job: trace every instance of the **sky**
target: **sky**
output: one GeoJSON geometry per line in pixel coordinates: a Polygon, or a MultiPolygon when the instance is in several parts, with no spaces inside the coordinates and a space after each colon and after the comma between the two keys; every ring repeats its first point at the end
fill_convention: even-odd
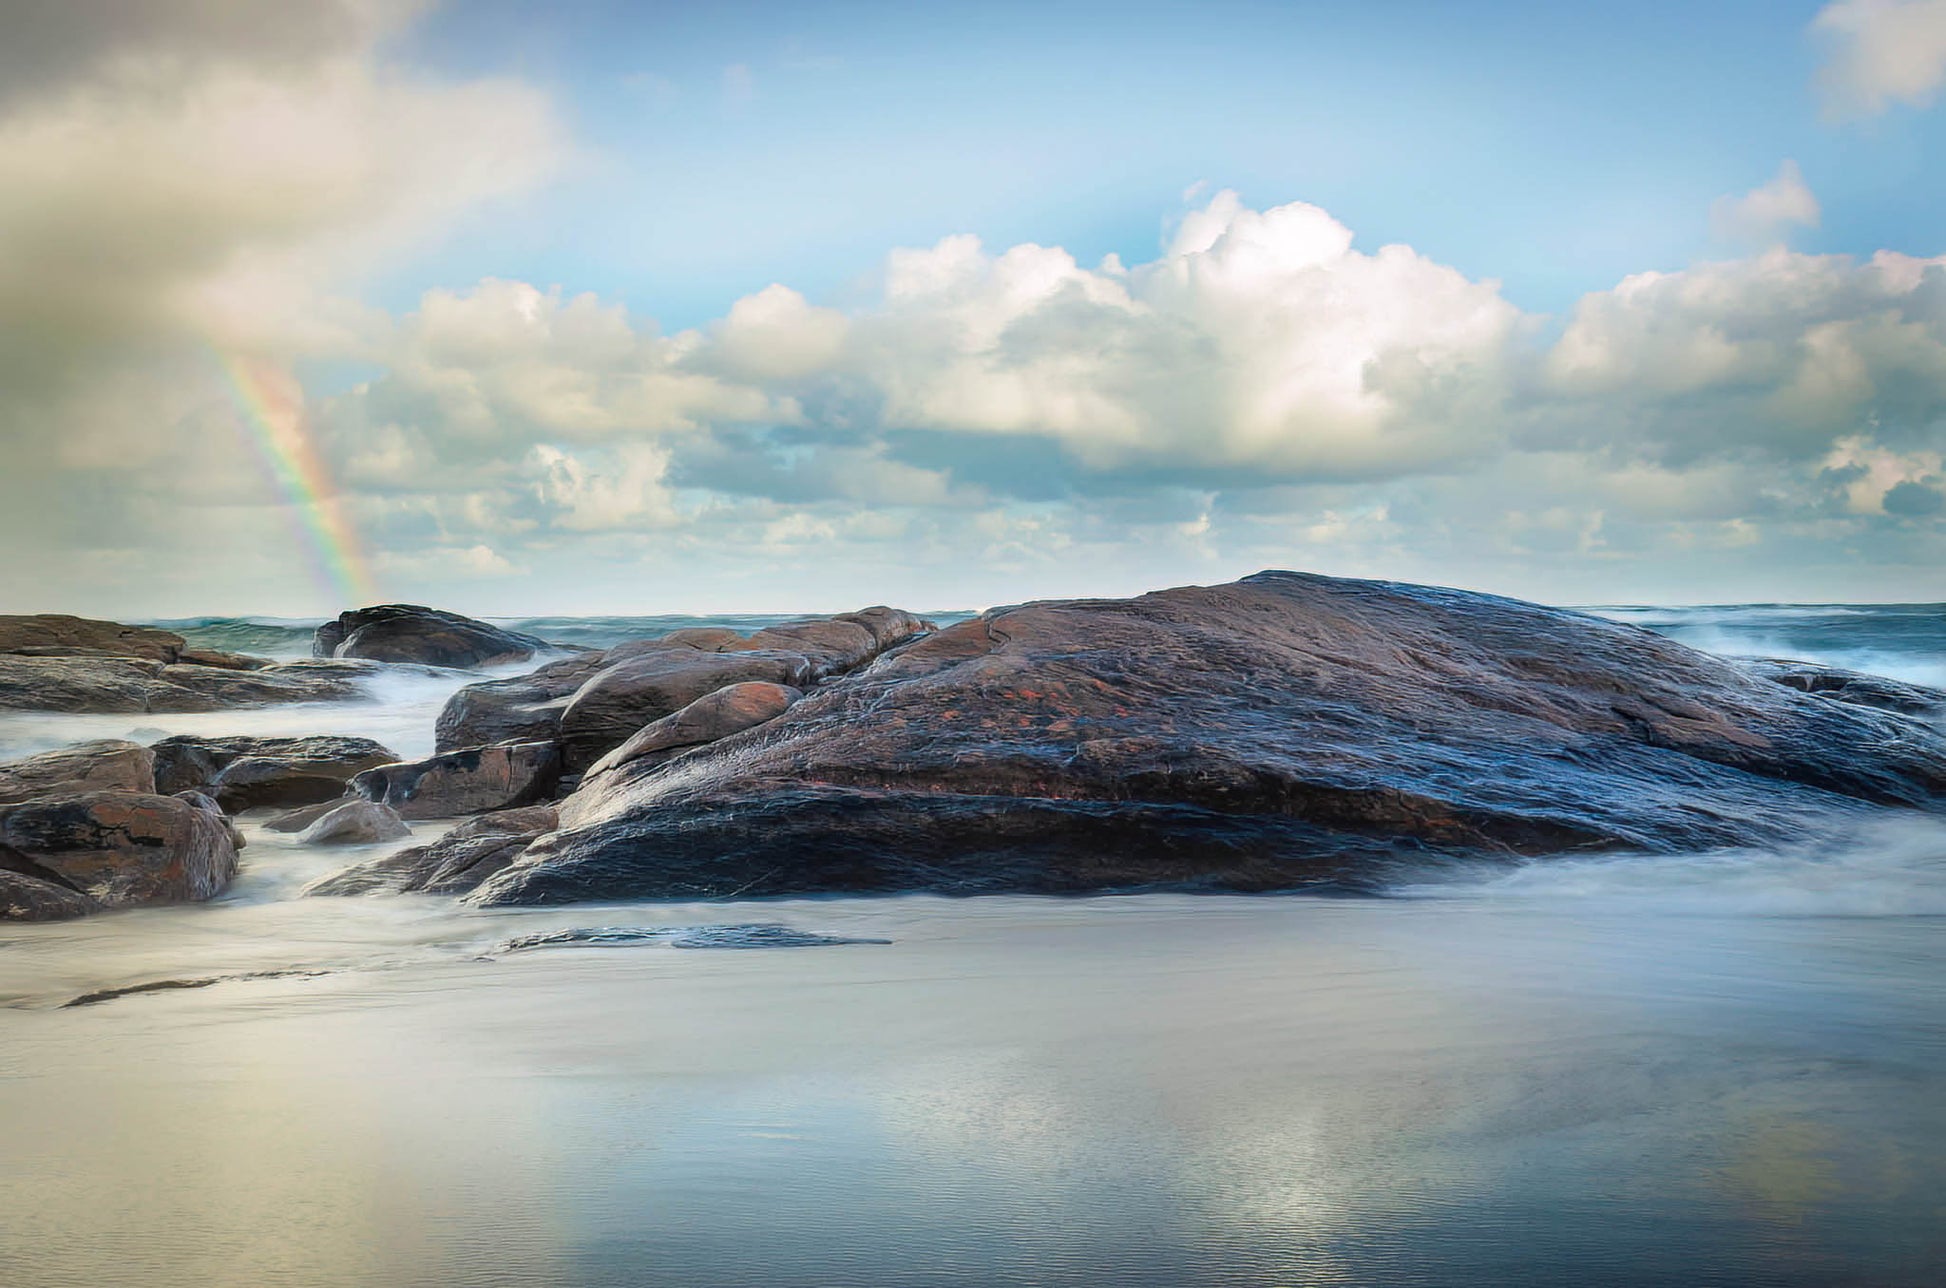
{"type": "Polygon", "coordinates": [[[1527,3],[717,4],[179,0],[0,0],[0,534],[9,556],[4,609],[115,616],[314,615],[395,599],[490,615],[957,608],[1225,581],[1268,566],[1447,584],[1557,602],[1946,601],[1946,0],[1578,5],[1527,3]]]}

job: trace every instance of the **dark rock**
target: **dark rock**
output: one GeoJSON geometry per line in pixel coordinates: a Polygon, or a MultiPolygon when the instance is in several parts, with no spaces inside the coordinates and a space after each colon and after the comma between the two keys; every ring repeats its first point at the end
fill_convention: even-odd
{"type": "Polygon", "coordinates": [[[876,607],[853,613],[785,625],[747,637],[720,628],[692,628],[554,662],[524,676],[467,686],[451,698],[437,721],[437,747],[441,750],[506,741],[555,740],[564,743],[568,770],[578,772],[638,730],[716,687],[749,679],[801,686],[865,664],[885,651],[934,628],[931,624],[899,609],[876,607]],[[598,676],[604,677],[600,686],[581,703],[580,691],[598,676]],[[745,655],[743,663],[704,660],[716,654],[745,655]],[[573,718],[564,720],[569,707],[577,707],[573,718]]]}
{"type": "Polygon", "coordinates": [[[235,811],[260,806],[299,806],[344,796],[347,782],[360,771],[398,760],[397,753],[370,739],[343,736],[277,737],[181,735],[153,744],[157,790],[171,792],[204,787],[228,810],[235,811]]]}
{"type": "Polygon", "coordinates": [[[561,713],[579,686],[607,664],[603,653],[593,652],[553,661],[525,675],[470,685],[458,690],[445,705],[436,721],[436,748],[441,751],[500,742],[554,739],[558,733],[561,713]]]}
{"type": "Polygon", "coordinates": [[[73,655],[39,656],[0,653],[0,709],[40,710],[82,713],[189,713],[296,702],[339,701],[367,696],[361,682],[377,670],[367,663],[310,661],[273,665],[254,670],[160,662],[142,658],[73,655]]]}
{"type": "Polygon", "coordinates": [[[317,629],[312,649],[316,658],[359,658],[389,662],[413,662],[451,668],[467,668],[526,660],[551,646],[537,637],[508,631],[461,615],[419,606],[393,604],[348,611],[317,629]]]}
{"type": "Polygon", "coordinates": [[[695,746],[704,745],[775,718],[804,696],[800,690],[783,685],[754,681],[729,685],[700,697],[677,711],[646,726],[594,764],[587,773],[591,777],[633,762],[658,765],[695,746]]]}
{"type": "Polygon", "coordinates": [[[681,949],[745,949],[869,945],[889,945],[893,940],[828,935],[800,930],[778,923],[749,923],[650,927],[589,927],[523,935],[503,942],[491,950],[494,955],[558,947],[608,947],[652,944],[681,949]]]}
{"type": "Polygon", "coordinates": [[[276,665],[273,659],[258,656],[213,649],[193,648],[183,648],[176,660],[182,663],[228,670],[262,670],[276,665]]]}
{"type": "Polygon", "coordinates": [[[177,661],[187,642],[181,636],[166,630],[56,614],[0,615],[0,654],[139,658],[166,663],[177,661]]]}
{"type": "Polygon", "coordinates": [[[561,755],[554,743],[537,741],[497,744],[445,752],[422,761],[387,764],[361,772],[351,780],[350,791],[366,799],[383,802],[408,819],[451,818],[528,804],[551,795],[561,776],[561,755]]]}
{"type": "Polygon", "coordinates": [[[472,896],[483,904],[901,890],[1062,892],[1150,886],[1253,891],[1364,882],[1394,863],[1610,848],[1670,851],[1785,840],[1863,817],[1871,805],[1936,806],[1946,788],[1946,737],[1924,720],[1810,696],[1641,629],[1517,601],[1433,588],[1267,572],[1229,586],[1180,588],[1131,600],[1032,603],[953,626],[811,694],[779,717],[658,766],[627,763],[592,777],[560,806],[560,824],[472,896]]]}
{"type": "MultiPolygon", "coordinates": [[[[86,895],[54,881],[13,871],[0,867],[0,921],[47,921],[72,919],[100,910],[100,905],[86,895]]],[[[6,855],[0,852],[0,865],[7,863],[6,855]]]]}
{"type": "Polygon", "coordinates": [[[552,806],[538,805],[475,816],[428,845],[410,848],[341,871],[312,884],[304,894],[333,896],[413,892],[456,894],[468,892],[515,860],[533,840],[554,828],[557,816],[552,806]]]}
{"type": "Polygon", "coordinates": [[[368,844],[392,840],[410,835],[410,829],[395,811],[384,805],[361,799],[340,801],[303,830],[298,837],[299,843],[314,845],[339,845],[368,844]]]}
{"type": "Polygon", "coordinates": [[[235,873],[237,858],[228,823],[211,801],[119,791],[101,791],[11,805],[0,809],[0,868],[83,896],[94,907],[112,908],[151,903],[205,900],[220,892],[235,873]]]}
{"type": "Polygon", "coordinates": [[[324,815],[344,802],[346,798],[342,796],[285,812],[262,823],[265,830],[288,834],[301,832],[324,815]]]}
{"type": "Polygon", "coordinates": [[[1946,710],[1946,691],[1902,682],[1885,677],[1809,663],[1771,659],[1751,659],[1744,663],[1753,673],[1802,692],[1837,701],[1909,714],[1922,714],[1946,710]]]}
{"type": "Polygon", "coordinates": [[[730,685],[755,681],[800,689],[811,681],[812,667],[802,654],[748,651],[713,653],[684,649],[664,649],[631,657],[596,672],[577,690],[562,711],[558,736],[568,768],[575,771],[589,766],[645,726],[679,710],[702,697],[730,685]]]}
{"type": "Polygon", "coordinates": [[[155,793],[154,753],[136,743],[116,740],[99,740],[53,751],[0,765],[0,805],[55,795],[104,790],[155,793]]]}

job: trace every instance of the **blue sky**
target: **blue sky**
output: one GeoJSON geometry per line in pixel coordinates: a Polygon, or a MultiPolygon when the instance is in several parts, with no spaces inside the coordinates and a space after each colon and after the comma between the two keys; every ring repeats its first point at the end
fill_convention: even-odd
{"type": "Polygon", "coordinates": [[[633,4],[324,0],[298,7],[202,0],[20,0],[0,66],[0,531],[22,558],[22,606],[117,615],[335,611],[351,599],[416,599],[486,614],[834,609],[876,600],[956,607],[1229,579],[1268,565],[1456,584],[1563,602],[1946,599],[1946,191],[1946,0],[1684,4],[633,4]]]}

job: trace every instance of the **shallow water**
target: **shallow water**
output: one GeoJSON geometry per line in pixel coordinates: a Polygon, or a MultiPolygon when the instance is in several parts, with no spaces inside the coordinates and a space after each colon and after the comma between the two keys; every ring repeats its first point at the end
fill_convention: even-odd
{"type": "Polygon", "coordinates": [[[252,825],[243,878],[219,902],[0,931],[0,1284],[435,1285],[1938,1284],[1946,1258],[1946,822],[1906,816],[1824,847],[1428,873],[1383,899],[1197,897],[849,899],[480,910],[439,898],[299,899],[304,883],[379,850],[309,850],[252,825]],[[508,949],[512,939],[593,927],[708,927],[707,933],[508,949]],[[233,977],[207,986],[60,1005],[104,988],[233,977]],[[773,927],[862,942],[765,948],[773,927]]]}

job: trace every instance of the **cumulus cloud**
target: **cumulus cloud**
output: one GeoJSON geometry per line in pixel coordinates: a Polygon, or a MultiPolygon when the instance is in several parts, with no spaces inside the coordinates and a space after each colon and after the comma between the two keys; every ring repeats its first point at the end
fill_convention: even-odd
{"type": "Polygon", "coordinates": [[[1795,227],[1816,227],[1821,217],[1820,204],[1803,179],[1800,168],[1794,160],[1786,159],[1773,179],[1741,196],[1726,196],[1718,199],[1711,208],[1711,226],[1716,235],[1726,241],[1767,245],[1784,241],[1795,227]]]}
{"type": "Polygon", "coordinates": [[[1895,102],[1920,107],[1932,102],[1946,78],[1946,0],[1837,0],[1821,9],[1812,22],[1812,30],[1826,45],[1826,59],[1817,78],[1828,112],[1840,116],[1880,114],[1895,102]]]}

